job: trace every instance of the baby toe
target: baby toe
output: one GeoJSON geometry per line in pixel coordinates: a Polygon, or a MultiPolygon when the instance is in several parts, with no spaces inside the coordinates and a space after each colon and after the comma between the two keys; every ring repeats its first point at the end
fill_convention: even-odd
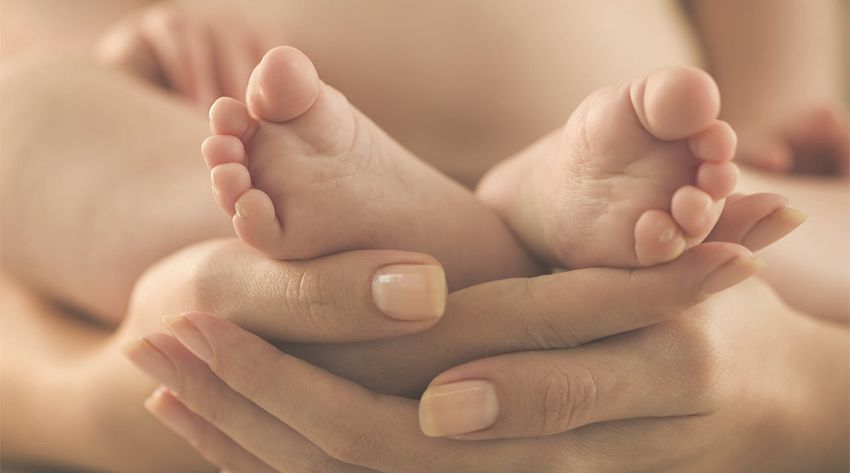
{"type": "Polygon", "coordinates": [[[207,165],[211,169],[219,165],[227,163],[243,163],[245,159],[245,151],[244,146],[240,139],[234,136],[228,135],[214,135],[207,138],[202,142],[201,151],[207,165]]]}
{"type": "Polygon", "coordinates": [[[235,214],[233,218],[233,226],[240,239],[249,245],[275,258],[286,259],[287,255],[283,243],[283,231],[271,198],[264,192],[255,188],[251,188],[242,194],[235,203],[235,214]]]}
{"type": "Polygon", "coordinates": [[[210,128],[213,134],[225,135],[229,135],[237,137],[242,140],[245,145],[249,143],[256,131],[258,126],[257,122],[250,116],[245,105],[237,100],[227,97],[221,97],[214,102],[210,109],[209,116],[210,128]]]}
{"type": "Polygon", "coordinates": [[[658,210],[650,210],[642,214],[636,222],[634,231],[635,247],[635,255],[640,266],[650,266],[671,261],[681,255],[686,247],[686,242],[681,230],[669,213],[658,210]]]}
{"type": "Polygon", "coordinates": [[[738,167],[730,162],[723,162],[719,163],[705,163],[700,166],[697,172],[697,186],[715,200],[722,199],[731,193],[737,185],[739,173],[738,167]]]}
{"type": "Polygon", "coordinates": [[[737,136],[732,128],[728,123],[718,120],[716,120],[705,129],[690,137],[688,141],[691,151],[696,158],[711,162],[721,162],[733,160],[737,143],[737,136]]]}
{"type": "Polygon", "coordinates": [[[313,104],[319,95],[322,85],[317,72],[309,58],[297,49],[289,46],[282,46],[269,50],[251,74],[246,94],[248,106],[253,116],[265,121],[282,122],[291,120],[305,113],[313,104]]]}
{"type": "Polygon", "coordinates": [[[706,128],[714,121],[719,113],[720,103],[718,87],[711,77],[702,70],[688,67],[675,67],[661,70],[649,75],[644,81],[635,83],[643,87],[632,87],[632,100],[642,122],[649,132],[660,140],[671,141],[685,138],[706,128]]]}
{"type": "Polygon", "coordinates": [[[233,216],[235,212],[235,204],[240,195],[241,195],[251,188],[251,178],[247,168],[243,165],[238,163],[225,163],[213,167],[210,174],[214,196],[216,201],[222,210],[230,216],[233,216]]]}
{"type": "Polygon", "coordinates": [[[689,240],[702,241],[710,232],[719,217],[721,207],[720,203],[715,201],[709,194],[693,186],[684,186],[674,193],[671,203],[671,215],[684,232],[689,240]]]}

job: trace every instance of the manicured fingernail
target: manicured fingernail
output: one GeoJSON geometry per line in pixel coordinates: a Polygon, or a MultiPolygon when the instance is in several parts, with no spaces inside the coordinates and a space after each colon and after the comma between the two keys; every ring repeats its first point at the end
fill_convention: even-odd
{"type": "Polygon", "coordinates": [[[144,372],[159,382],[171,389],[176,391],[177,383],[177,372],[175,367],[168,357],[160,350],[147,338],[143,338],[127,344],[124,348],[124,353],[132,363],[144,372]]]}
{"type": "Polygon", "coordinates": [[[433,319],[441,317],[445,308],[447,289],[444,271],[440,266],[422,264],[420,265],[395,265],[383,267],[376,272],[372,284],[372,293],[374,302],[378,309],[390,318],[403,321],[415,321],[433,319]]]}
{"type": "Polygon", "coordinates": [[[247,217],[248,215],[246,210],[243,205],[242,205],[238,202],[236,202],[234,208],[235,206],[235,212],[237,216],[242,217],[247,217]]]}
{"type": "Polygon", "coordinates": [[[783,237],[801,225],[808,217],[806,213],[798,209],[790,207],[785,207],[775,211],[761,220],[745,235],[741,238],[741,244],[754,251],[765,247],[783,237]]]}
{"type": "Polygon", "coordinates": [[[711,273],[703,282],[701,288],[701,292],[706,295],[714,294],[741,282],[756,273],[765,266],[764,261],[759,258],[751,255],[737,257],[722,265],[711,273]]]}
{"type": "Polygon", "coordinates": [[[419,421],[422,432],[429,437],[450,437],[475,432],[489,427],[495,423],[499,413],[498,401],[494,387],[490,382],[483,380],[470,380],[429,387],[421,399],[419,409],[419,421]]]}
{"type": "Polygon", "coordinates": [[[198,426],[190,411],[178,401],[174,397],[166,388],[160,387],[150,396],[145,400],[144,405],[146,410],[172,430],[191,444],[194,445],[198,436],[198,426]]]}
{"type": "Polygon", "coordinates": [[[175,315],[171,314],[163,317],[163,321],[176,338],[194,354],[206,363],[211,364],[214,360],[214,355],[211,347],[207,339],[192,321],[184,315],[175,315]]]}

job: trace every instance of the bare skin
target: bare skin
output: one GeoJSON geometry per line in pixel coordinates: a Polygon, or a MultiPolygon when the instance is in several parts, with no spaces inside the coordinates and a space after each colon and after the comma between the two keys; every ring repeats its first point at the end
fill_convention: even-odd
{"type": "MultiPolygon", "coordinates": [[[[230,234],[231,230],[209,200],[208,187],[196,146],[205,134],[206,118],[160,97],[149,88],[86,63],[71,63],[15,68],[3,64],[3,108],[17,113],[3,114],[3,176],[15,169],[28,185],[3,181],[3,258],[8,270],[37,289],[37,294],[80,307],[107,321],[121,320],[134,279],[150,264],[177,248],[205,236],[230,234]],[[76,215],[87,215],[95,233],[107,243],[95,245],[87,235],[79,235],[80,222],[58,211],[43,215],[43,208],[58,209],[60,203],[76,215]],[[74,173],[99,176],[111,186],[94,187],[48,175],[42,169],[60,169],[65,177],[74,173]],[[60,134],[66,125],[80,122],[80,114],[95,118],[100,130],[78,126],[74,133],[60,134]],[[85,269],[113,261],[115,267],[86,276],[85,269]],[[161,174],[149,165],[151,158],[168,163],[168,172],[161,174]],[[158,245],[141,253],[131,244],[137,240],[158,245]],[[128,207],[139,209],[145,217],[120,218],[128,207]],[[33,228],[48,229],[50,234],[31,242],[33,228]],[[186,209],[175,216],[162,211],[175,209],[175,202],[186,202],[186,209]],[[137,197],[152,191],[165,199],[155,202],[137,197]],[[137,110],[123,123],[110,117],[126,117],[126,109],[137,110]],[[59,85],[48,80],[50,76],[63,78],[59,85]],[[200,220],[188,222],[185,210],[200,220]],[[140,147],[139,142],[158,147],[152,150],[140,147]],[[50,235],[63,235],[62,246],[50,235]],[[126,196],[114,188],[126,188],[126,196]],[[179,137],[169,132],[180,128],[179,137]]],[[[445,48],[436,46],[419,61],[410,76],[388,84],[391,100],[370,100],[376,78],[390,75],[377,60],[367,74],[350,77],[356,63],[371,57],[365,53],[338,61],[331,54],[352,37],[343,34],[316,50],[319,64],[350,97],[402,142],[446,172],[471,186],[490,165],[561,122],[583,96],[603,83],[617,83],[673,61],[696,64],[695,58],[675,45],[687,44],[687,33],[676,37],[684,41],[670,41],[670,31],[650,28],[668,49],[638,64],[628,60],[630,52],[617,48],[620,59],[611,61],[623,70],[599,70],[576,76],[564,73],[574,61],[575,53],[527,55],[521,47],[514,55],[527,58],[521,67],[502,66],[498,71],[512,74],[500,87],[476,89],[472,97],[460,93],[467,87],[449,87],[437,102],[432,95],[418,96],[408,93],[412,88],[427,90],[432,76],[422,72],[445,70],[445,48]],[[522,70],[538,71],[554,57],[558,63],[554,73],[528,89],[530,95],[517,101],[510,84],[523,77],[522,70]],[[472,111],[484,111],[483,116],[457,116],[451,127],[435,120],[437,110],[460,102],[460,98],[471,98],[472,111]],[[400,116],[388,103],[403,105],[411,112],[400,116]]],[[[847,209],[822,203],[846,201],[847,183],[841,180],[816,192],[803,192],[798,180],[765,176],[761,184],[770,189],[796,196],[799,207],[821,209],[810,224],[812,228],[829,229],[835,220],[846,222],[847,209]]],[[[311,44],[311,34],[328,37],[323,31],[300,31],[297,26],[315,24],[324,12],[319,1],[299,7],[299,15],[280,13],[280,23],[289,25],[287,34],[311,44]]],[[[826,230],[809,232],[797,242],[803,249],[822,248],[824,261],[839,261],[830,250],[843,251],[847,243],[825,239],[826,230]]],[[[564,17],[547,13],[548,18],[525,18],[541,35],[527,40],[531,49],[547,42],[545,32],[562,32],[564,17]]],[[[501,64],[516,64],[513,58],[481,56],[478,63],[458,68],[457,84],[469,84],[475,70],[501,64]]],[[[354,45],[353,50],[386,52],[391,45],[377,41],[391,33],[378,27],[370,29],[375,35],[354,45]]],[[[9,353],[31,354],[43,332],[22,330],[21,343],[12,346],[9,353]]],[[[40,303],[36,306],[52,319],[67,315],[40,303]]],[[[20,387],[25,399],[41,387],[36,383],[20,387]]],[[[507,25],[517,18],[512,12],[498,11],[507,25]]],[[[767,255],[769,267],[781,263],[782,255],[767,255]]],[[[30,317],[32,313],[22,309],[7,318],[30,317]]],[[[370,12],[354,12],[361,22],[369,20],[370,12]]],[[[445,11],[433,11],[428,18],[444,18],[445,11]]],[[[837,280],[838,287],[847,287],[847,274],[837,280]]],[[[492,45],[492,37],[479,37],[478,42],[492,45]]],[[[396,20],[410,15],[398,8],[396,20]]],[[[51,367],[63,366],[59,360],[50,358],[51,367]]],[[[457,43],[449,34],[444,36],[448,44],[457,43]]],[[[557,43],[549,51],[565,52],[557,43]]],[[[400,48],[418,44],[414,38],[400,48]]],[[[604,50],[605,43],[589,41],[604,50]]],[[[575,21],[590,23],[577,14],[575,21]]],[[[336,28],[327,21],[322,27],[336,28]]],[[[683,31],[672,26],[674,35],[683,31]]]]}
{"type": "Polygon", "coordinates": [[[839,172],[846,174],[850,168],[850,156],[846,110],[846,24],[846,2],[832,1],[808,2],[801,0],[758,0],[743,2],[732,0],[688,0],[696,29],[703,41],[710,70],[717,80],[724,99],[723,117],[740,133],[739,161],[772,171],[826,174],[839,172]],[[763,54],[766,49],[781,50],[783,54],[763,54]]]}
{"type": "Polygon", "coordinates": [[[237,235],[245,242],[277,259],[309,259],[352,249],[398,249],[424,252],[439,259],[447,272],[450,291],[494,279],[540,274],[542,269],[508,230],[497,214],[481,204],[472,193],[412,155],[346,100],[343,94],[321,82],[311,61],[297,49],[284,46],[270,50],[252,73],[244,103],[226,98],[218,100],[210,111],[211,136],[203,142],[202,151],[211,170],[212,187],[220,207],[232,220],[237,235]]]}
{"type": "MultiPolygon", "coordinates": [[[[431,162],[441,170],[462,182],[473,183],[491,163],[535,137],[563,122],[571,104],[577,104],[584,90],[592,90],[587,84],[600,82],[598,72],[586,71],[578,76],[569,65],[570,54],[566,50],[563,63],[559,62],[551,68],[556,72],[550,75],[559,83],[549,83],[549,75],[537,76],[540,83],[522,90],[532,95],[515,99],[517,103],[525,103],[536,112],[518,117],[511,109],[516,107],[506,102],[492,102],[492,96],[500,96],[498,90],[491,90],[492,94],[481,97],[477,95],[467,96],[479,109],[487,112],[474,129],[471,122],[461,122],[453,133],[474,137],[486,132],[492,139],[472,141],[483,148],[473,149],[449,136],[440,139],[442,129],[429,124],[428,118],[436,115],[441,104],[429,99],[407,104],[410,111],[403,119],[384,107],[386,103],[405,104],[403,91],[392,83],[382,90],[391,100],[369,100],[371,88],[368,77],[350,73],[362,70],[348,63],[332,60],[330,51],[343,46],[339,43],[331,43],[328,50],[318,49],[313,57],[330,83],[345,83],[344,90],[354,103],[358,104],[380,124],[385,124],[387,129],[404,145],[431,162]],[[413,131],[427,130],[428,139],[417,138],[413,131]],[[498,117],[512,117],[508,122],[492,122],[498,117]],[[549,96],[546,101],[534,94],[544,94],[549,96]],[[565,107],[559,106],[553,108],[551,104],[569,104],[565,107]],[[493,105],[500,105],[500,109],[493,109],[493,105]],[[498,145],[499,150],[490,148],[498,145]]],[[[87,234],[77,239],[73,234],[77,226],[74,220],[57,217],[49,227],[52,233],[67,235],[66,239],[77,242],[60,249],[51,240],[27,242],[20,252],[7,252],[4,256],[12,267],[32,256],[32,261],[44,260],[44,264],[32,263],[33,271],[39,276],[27,275],[28,268],[21,269],[21,275],[25,280],[38,281],[36,287],[53,297],[79,307],[101,319],[113,322],[121,318],[132,281],[144,267],[164,255],[163,248],[176,248],[194,238],[189,235],[201,233],[211,236],[230,234],[223,222],[205,209],[209,208],[209,203],[200,203],[205,192],[195,180],[201,178],[194,175],[187,184],[181,184],[188,196],[183,199],[194,209],[204,209],[196,212],[200,222],[186,223],[186,229],[182,228],[183,216],[169,216],[162,213],[162,206],[132,201],[132,205],[149,206],[148,213],[161,215],[167,222],[180,222],[167,227],[175,228],[174,235],[165,235],[163,246],[141,251],[126,251],[127,238],[121,237],[103,247],[92,248],[87,234]],[[67,268],[93,267],[103,261],[116,261],[126,272],[117,275],[107,271],[81,277],[76,270],[68,270],[68,274],[48,268],[51,261],[71,260],[71,264],[62,266],[67,268]],[[110,288],[105,297],[102,288],[110,288]]],[[[105,183],[143,175],[133,170],[146,169],[145,182],[174,182],[174,174],[147,180],[153,170],[146,164],[151,160],[147,150],[142,150],[134,143],[117,134],[106,134],[114,142],[100,145],[114,148],[108,154],[125,157],[110,168],[100,166],[89,147],[91,141],[86,134],[93,131],[89,128],[59,141],[39,139],[41,146],[27,150],[26,160],[13,150],[27,142],[27,133],[33,133],[35,128],[12,133],[16,129],[11,125],[4,127],[11,134],[4,141],[10,153],[5,153],[4,168],[8,161],[20,163],[11,166],[24,166],[23,174],[47,167],[58,169],[70,165],[62,156],[79,152],[82,157],[75,169],[82,174],[103,173],[105,183]],[[73,143],[78,139],[79,146],[73,143]]],[[[189,143],[203,134],[187,131],[183,137],[174,137],[175,149],[164,149],[173,145],[163,143],[164,130],[176,129],[168,119],[154,116],[148,129],[142,112],[136,114],[140,122],[128,128],[148,137],[151,133],[161,137],[156,141],[163,144],[163,151],[154,151],[155,156],[176,156],[164,160],[181,163],[187,170],[196,164],[182,162],[178,156],[197,156],[197,150],[189,143]]],[[[323,11],[318,2],[296,8],[298,15],[287,15],[273,4],[267,12],[270,19],[279,14],[287,36],[296,38],[295,43],[309,43],[307,33],[301,34],[297,23],[289,24],[296,18],[317,18],[323,11]]],[[[125,222],[116,221],[113,211],[105,208],[102,219],[109,219],[109,226],[93,230],[101,234],[112,235],[116,226],[122,235],[138,233],[140,237],[151,227],[137,224],[137,219],[133,218],[125,222]]],[[[641,67],[633,68],[628,61],[620,61],[623,69],[609,72],[603,83],[616,83],[639,74],[653,64],[664,64],[664,58],[652,56],[642,63],[641,67]]],[[[84,101],[86,97],[96,98],[95,110],[102,106],[116,112],[120,109],[117,105],[112,93],[103,94],[97,87],[90,87],[88,92],[78,89],[72,94],[65,94],[70,101],[84,101]]],[[[77,205],[89,213],[94,212],[92,220],[97,222],[101,211],[90,202],[97,200],[93,195],[106,191],[87,186],[79,192],[84,195],[75,200],[73,192],[62,192],[72,197],[63,200],[64,205],[77,205]]],[[[420,78],[441,59],[446,59],[439,48],[422,50],[422,55],[414,70],[420,78]]],[[[48,109],[45,104],[40,108],[36,105],[33,110],[58,123],[73,122],[75,107],[69,107],[65,118],[61,108],[48,109]]],[[[8,234],[3,236],[6,241],[23,241],[29,238],[26,216],[18,218],[25,225],[4,225],[8,234]]],[[[669,51],[654,50],[669,60],[674,57],[683,62],[697,62],[686,46],[669,51]]],[[[378,43],[376,37],[369,36],[361,39],[358,48],[390,54],[386,44],[378,43]]],[[[797,184],[794,180],[771,179],[769,185],[771,191],[783,193],[793,192],[797,184]]],[[[470,64],[459,69],[459,73],[470,74],[481,67],[490,68],[495,67],[494,58],[481,57],[488,63],[470,64]]],[[[26,200],[11,191],[20,187],[13,184],[4,187],[4,202],[26,200]]],[[[687,35],[674,27],[666,26],[665,35],[680,35],[680,45],[688,45],[687,35]]],[[[521,62],[521,57],[537,57],[518,55],[501,59],[507,62],[516,61],[528,68],[539,68],[542,64],[521,62]]],[[[844,201],[845,183],[832,190],[832,201],[844,201]]],[[[189,113],[178,112],[178,116],[186,116],[185,121],[196,121],[188,129],[201,129],[200,119],[189,117],[189,113]]],[[[604,49],[607,40],[591,36],[590,43],[604,49]]],[[[804,201],[796,202],[804,211],[820,203],[804,201]]],[[[414,76],[401,82],[409,87],[419,87],[414,76]]],[[[536,38],[528,47],[552,47],[536,38]]],[[[445,96],[457,102],[462,99],[454,94],[454,89],[448,89],[445,96]]],[[[828,216],[828,220],[843,220],[847,217],[836,209],[835,216],[828,216]]],[[[592,12],[578,9],[576,13],[576,21],[592,12]]],[[[6,102],[12,104],[18,101],[25,101],[27,97],[10,97],[6,102]]],[[[406,12],[394,11],[398,21],[404,21],[406,12]]],[[[380,25],[369,25],[375,28],[365,28],[380,36],[380,25]]],[[[44,187],[62,189],[69,184],[59,183],[44,187]]],[[[828,247],[815,240],[807,244],[812,247],[828,247]]],[[[650,10],[644,14],[675,15],[669,12],[654,12],[650,10]]],[[[31,203],[33,194],[28,188],[19,191],[28,195],[31,203]]],[[[164,106],[161,115],[170,114],[170,106],[164,106]]],[[[332,36],[333,41],[342,41],[345,37],[332,36]]],[[[16,215],[13,208],[3,216],[16,215]]],[[[51,204],[34,204],[34,206],[55,207],[51,204]]],[[[45,83],[45,78],[28,83],[45,83]]],[[[15,120],[16,115],[9,114],[7,120],[15,120]]],[[[80,64],[80,72],[85,72],[86,66],[80,64]]],[[[841,284],[845,287],[850,286],[846,279],[841,284]]],[[[135,185],[146,188],[144,181],[135,185]]],[[[133,87],[130,82],[119,87],[133,87]]],[[[623,12],[611,11],[612,16],[623,12]]],[[[546,28],[555,26],[545,22],[546,28]]],[[[521,68],[511,70],[513,75],[521,68]]],[[[139,237],[138,241],[150,241],[139,237]]],[[[160,194],[168,196],[163,189],[160,194]]],[[[276,40],[287,39],[281,36],[276,40]]],[[[376,68],[377,73],[385,74],[376,68]]],[[[500,11],[499,15],[509,13],[500,11]]],[[[103,136],[97,138],[102,142],[103,136]]],[[[537,21],[530,18],[526,21],[537,21]]],[[[101,80],[91,77],[95,81],[101,80]]]]}

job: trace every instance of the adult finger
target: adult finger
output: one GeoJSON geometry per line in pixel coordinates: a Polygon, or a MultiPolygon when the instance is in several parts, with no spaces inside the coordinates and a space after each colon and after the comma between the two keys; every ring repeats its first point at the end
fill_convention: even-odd
{"type": "MultiPolygon", "coordinates": [[[[363,473],[362,469],[339,462],[331,458],[297,432],[230,388],[210,371],[208,367],[170,335],[156,333],[132,343],[125,348],[126,355],[135,365],[172,391],[182,403],[209,424],[213,425],[229,438],[235,439],[243,449],[279,471],[320,471],[347,473],[363,473]],[[262,432],[263,435],[245,436],[246,431],[262,432]]],[[[222,438],[212,434],[211,441],[215,443],[206,447],[196,447],[206,455],[216,455],[211,449],[227,444],[222,438]]],[[[227,457],[219,456],[218,460],[248,461],[245,456],[231,449],[227,457]]],[[[194,431],[184,428],[183,435],[209,434],[206,431],[194,431]]],[[[188,440],[194,444],[201,442],[202,438],[194,437],[188,440]]]]}
{"type": "MultiPolygon", "coordinates": [[[[416,401],[398,397],[377,395],[355,384],[281,352],[267,342],[221,318],[205,313],[191,313],[169,321],[168,327],[188,349],[207,362],[214,373],[231,388],[298,432],[331,457],[343,463],[394,473],[446,471],[482,472],[517,471],[521,458],[498,467],[492,456],[499,450],[498,444],[467,447],[445,439],[429,439],[420,433],[416,417],[416,401]],[[451,455],[451,463],[448,457],[434,454],[441,451],[451,455]]],[[[228,434],[238,440],[259,436],[257,429],[247,426],[239,433],[228,434]]]]}
{"type": "Polygon", "coordinates": [[[739,243],[752,251],[757,251],[779,240],[801,225],[807,218],[805,213],[793,207],[789,199],[779,194],[764,193],[744,195],[738,194],[729,197],[718,222],[707,238],[708,241],[739,243]]]}
{"type": "MultiPolygon", "coordinates": [[[[688,427],[675,420],[638,419],[616,423],[621,427],[595,429],[591,426],[565,433],[541,438],[523,438],[470,443],[424,436],[419,429],[415,401],[392,396],[378,395],[359,386],[279,351],[261,339],[220,318],[204,313],[193,313],[170,321],[169,327],[182,343],[201,358],[209,361],[210,368],[230,387],[300,433],[332,457],[344,463],[360,465],[382,472],[407,473],[450,471],[501,473],[528,471],[544,473],[560,471],[596,471],[612,462],[626,459],[631,463],[620,465],[624,471],[643,470],[642,466],[665,463],[677,453],[686,453],[691,445],[678,445],[671,451],[664,450],[688,427]],[[590,448],[584,432],[590,433],[589,438],[609,441],[591,445],[606,445],[613,455],[601,454],[597,447],[590,448]],[[626,432],[640,434],[637,438],[623,437],[626,432]]],[[[255,427],[231,434],[234,440],[266,435],[255,427]]]]}
{"type": "Polygon", "coordinates": [[[145,402],[145,408],[161,422],[192,445],[204,459],[219,468],[236,472],[277,473],[277,471],[247,451],[221,432],[218,428],[208,422],[185,406],[174,394],[164,388],[160,388],[151,395],[145,402]]]}
{"type": "Polygon", "coordinates": [[[447,291],[444,272],[436,260],[425,255],[393,250],[354,251],[301,262],[288,262],[274,260],[234,239],[201,242],[174,254],[146,273],[137,285],[133,300],[143,300],[146,312],[178,313],[188,310],[212,311],[263,337],[281,342],[335,342],[380,339],[424,330],[437,323],[444,310],[447,291]]]}
{"type": "MultiPolygon", "coordinates": [[[[596,269],[573,271],[530,279],[522,287],[525,294],[514,302],[519,319],[511,328],[526,337],[536,340],[538,348],[559,348],[575,346],[606,337],[648,326],[674,317],[713,294],[749,278],[762,267],[762,263],[742,246],[725,243],[706,243],[691,249],[675,261],[664,265],[637,270],[596,269]]],[[[503,297],[500,303],[508,304],[503,297]]]]}
{"type": "Polygon", "coordinates": [[[693,328],[675,330],[651,327],[638,333],[632,332],[573,349],[514,353],[478,360],[451,369],[436,377],[422,396],[419,414],[421,428],[428,436],[461,438],[469,440],[544,436],[566,432],[593,423],[637,418],[683,416],[707,413],[715,409],[720,390],[715,384],[717,369],[711,343],[698,324],[693,328]]]}
{"type": "Polygon", "coordinates": [[[438,324],[423,332],[365,343],[324,345],[319,349],[299,344],[287,345],[287,351],[333,372],[345,372],[349,379],[380,392],[417,397],[436,374],[465,362],[510,352],[573,347],[614,335],[679,317],[708,296],[748,278],[760,268],[762,263],[743,247],[729,243],[706,243],[691,249],[673,262],[650,268],[632,270],[589,268],[527,279],[519,278],[484,283],[450,294],[445,314],[438,324]],[[375,375],[376,367],[380,367],[381,379],[375,375]]]}

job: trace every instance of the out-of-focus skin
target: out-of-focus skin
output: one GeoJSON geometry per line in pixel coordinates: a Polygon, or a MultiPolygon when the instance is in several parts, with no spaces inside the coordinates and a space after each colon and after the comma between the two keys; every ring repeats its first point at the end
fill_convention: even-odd
{"type": "Polygon", "coordinates": [[[723,101],[722,115],[738,132],[740,141],[738,158],[740,162],[773,171],[824,174],[846,174],[850,168],[850,143],[846,105],[847,16],[846,3],[835,0],[811,2],[803,0],[755,0],[742,2],[734,0],[688,0],[694,20],[703,42],[710,71],[719,84],[723,101]]]}
{"type": "Polygon", "coordinates": [[[205,113],[216,98],[223,96],[243,99],[250,72],[271,45],[263,37],[262,32],[242,21],[240,11],[217,11],[201,12],[166,3],[159,3],[132,12],[116,22],[101,36],[94,47],[94,54],[97,60],[172,91],[192,103],[205,113]]]}
{"type": "Polygon", "coordinates": [[[23,54],[50,56],[59,56],[71,54],[87,54],[97,40],[101,33],[129,11],[154,3],[156,0],[80,0],[72,2],[61,0],[1,0],[0,5],[2,12],[0,16],[0,56],[4,59],[23,54]]]}
{"type": "MultiPolygon", "coordinates": [[[[4,295],[3,301],[18,301],[21,310],[3,310],[3,399],[33,401],[26,417],[4,417],[4,451],[13,444],[32,454],[28,460],[64,461],[108,468],[109,460],[88,451],[84,418],[65,418],[60,411],[45,416],[43,392],[64,393],[62,408],[76,404],[79,381],[92,378],[67,356],[88,349],[103,332],[74,329],[66,317],[72,315],[45,303],[50,299],[81,307],[114,325],[123,318],[135,279],[152,263],[183,246],[207,237],[230,235],[230,227],[213,206],[197,147],[206,132],[206,117],[153,88],[82,60],[55,60],[71,51],[86,50],[110,23],[144,2],[4,1],[3,55],[18,57],[2,64],[2,139],[3,262],[7,286],[21,296],[4,295]],[[57,446],[56,426],[5,423],[44,416],[76,428],[57,446]],[[40,445],[14,444],[7,432],[19,432],[40,445]],[[87,215],[88,227],[68,215],[87,215]],[[21,370],[44,362],[42,370],[21,370]]],[[[289,41],[309,52],[325,75],[403,143],[458,180],[470,185],[492,164],[562,122],[581,98],[601,84],[619,82],[670,62],[700,63],[693,38],[680,13],[664,2],[591,2],[573,5],[562,1],[516,11],[517,2],[469,2],[450,8],[440,4],[424,10],[399,2],[376,3],[383,13],[333,1],[281,2],[271,0],[245,8],[277,27],[277,42],[289,41]],[[599,30],[591,20],[602,14],[623,28],[599,30]],[[609,60],[593,62],[587,51],[602,51],[609,60]],[[565,31],[587,37],[583,42],[570,41],[565,31]],[[465,104],[446,121],[444,110],[456,108],[465,104]],[[480,81],[480,70],[492,71],[487,81],[480,81]],[[470,24],[490,26],[470,34],[470,24]],[[398,24],[413,25],[400,36],[398,24]],[[574,67],[592,61],[595,67],[574,67]],[[438,31],[436,41],[427,32],[438,31]]],[[[834,224],[847,225],[847,208],[829,203],[846,202],[847,181],[826,185],[766,175],[755,185],[794,196],[797,205],[813,215],[796,243],[801,256],[819,250],[812,268],[846,263],[847,240],[835,242],[834,224]]],[[[140,398],[123,392],[108,392],[84,414],[106,405],[129,409],[127,416],[113,419],[139,427],[138,435],[147,436],[140,398]]],[[[131,394],[144,397],[152,386],[133,373],[115,350],[98,359],[103,370],[116,373],[116,386],[132,385],[131,394]]],[[[836,291],[821,283],[817,298],[846,303],[847,274],[838,272],[836,291]]],[[[154,427],[150,434],[165,446],[152,448],[168,459],[183,447],[154,427]]],[[[116,450],[128,462],[141,453],[137,443],[116,450]]],[[[785,250],[766,255],[769,269],[783,264],[785,250]]],[[[100,437],[106,443],[125,431],[116,423],[100,437]]],[[[206,471],[196,458],[187,460],[180,471],[206,471]]],[[[798,284],[811,280],[807,271],[804,278],[786,278],[786,284],[798,284]]],[[[131,472],[121,460],[114,469],[131,472]]],[[[793,267],[782,271],[788,277],[796,274],[793,267]]]]}

